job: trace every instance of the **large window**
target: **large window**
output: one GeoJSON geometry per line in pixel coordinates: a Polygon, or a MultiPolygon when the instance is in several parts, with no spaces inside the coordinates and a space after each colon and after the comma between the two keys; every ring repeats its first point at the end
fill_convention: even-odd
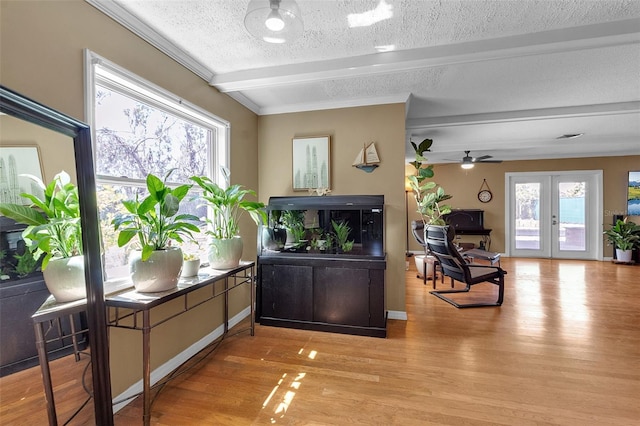
{"type": "MultiPolygon", "coordinates": [[[[196,175],[209,176],[223,186],[224,180],[219,174],[220,166],[228,167],[228,123],[92,53],[86,51],[87,87],[87,117],[93,132],[95,169],[105,271],[107,280],[128,275],[127,255],[131,247],[117,248],[117,235],[110,223],[117,213],[124,212],[123,200],[146,196],[146,176],[151,173],[163,179],[169,173],[167,182],[173,186],[191,182],[188,177],[196,175]]],[[[193,197],[188,197],[181,205],[182,212],[204,217],[208,212],[194,199],[198,195],[193,188],[193,197]]],[[[182,246],[185,251],[200,251],[202,256],[206,246],[204,233],[200,233],[197,241],[182,246]]]]}

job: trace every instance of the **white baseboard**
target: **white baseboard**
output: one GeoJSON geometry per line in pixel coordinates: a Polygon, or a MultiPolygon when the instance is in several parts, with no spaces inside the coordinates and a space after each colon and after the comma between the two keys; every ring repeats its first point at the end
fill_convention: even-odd
{"type": "MultiPolygon", "coordinates": [[[[223,324],[173,358],[169,360],[151,372],[150,379],[152,385],[153,385],[177,368],[208,345],[223,335],[224,331],[224,326],[223,324]]],[[[121,401],[113,406],[114,413],[125,407],[128,403],[132,401],[134,396],[142,392],[143,388],[143,384],[142,379],[135,383],[122,393],[114,398],[112,402],[121,401]]],[[[248,306],[229,320],[229,330],[251,314],[250,306],[248,306]]]]}
{"type": "Polygon", "coordinates": [[[389,310],[388,312],[387,310],[387,318],[389,319],[400,320],[404,320],[406,321],[408,319],[406,311],[393,311],[389,310]]]}

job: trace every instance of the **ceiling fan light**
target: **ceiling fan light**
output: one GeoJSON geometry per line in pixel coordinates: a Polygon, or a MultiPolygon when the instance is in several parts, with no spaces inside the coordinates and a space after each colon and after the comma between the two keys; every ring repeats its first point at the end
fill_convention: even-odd
{"type": "Polygon", "coordinates": [[[295,0],[250,0],[244,20],[245,29],[253,36],[261,40],[271,43],[283,43],[294,39],[302,35],[304,29],[302,19],[299,8],[295,0]]]}
{"type": "Polygon", "coordinates": [[[474,164],[470,162],[463,162],[461,165],[462,168],[465,169],[470,169],[474,167],[474,164]]]}

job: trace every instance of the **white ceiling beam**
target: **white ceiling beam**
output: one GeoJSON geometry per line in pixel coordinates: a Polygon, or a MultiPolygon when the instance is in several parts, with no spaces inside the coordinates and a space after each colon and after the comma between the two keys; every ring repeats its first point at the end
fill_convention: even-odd
{"type": "Polygon", "coordinates": [[[211,78],[210,84],[222,92],[238,91],[290,85],[324,80],[337,79],[376,74],[405,71],[420,68],[485,61],[544,54],[548,54],[637,43],[640,43],[640,18],[527,34],[454,44],[378,53],[338,59],[250,69],[216,75],[211,78]]]}
{"type": "Polygon", "coordinates": [[[436,117],[412,119],[406,120],[406,129],[411,130],[473,125],[477,124],[500,123],[539,120],[568,118],[573,117],[596,116],[625,114],[640,113],[640,101],[627,102],[565,107],[498,112],[466,115],[436,117]]]}
{"type": "Polygon", "coordinates": [[[271,107],[264,107],[259,110],[259,115],[268,115],[309,111],[326,110],[333,109],[357,107],[375,105],[379,105],[401,103],[406,103],[410,95],[402,93],[393,95],[340,100],[332,100],[320,102],[312,102],[301,104],[289,104],[271,107]]]}

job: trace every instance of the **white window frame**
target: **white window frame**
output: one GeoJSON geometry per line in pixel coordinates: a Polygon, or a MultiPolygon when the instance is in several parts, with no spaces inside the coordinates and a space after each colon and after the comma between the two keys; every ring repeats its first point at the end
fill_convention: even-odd
{"type": "MultiPolygon", "coordinates": [[[[208,167],[204,173],[220,186],[226,188],[229,184],[222,170],[230,168],[230,123],[125,69],[85,48],[84,53],[85,120],[90,126],[92,135],[93,160],[96,165],[97,144],[95,118],[95,105],[96,85],[100,85],[124,94],[132,98],[184,120],[191,122],[208,130],[210,147],[207,154],[208,167]]],[[[107,176],[96,173],[96,185],[122,185],[146,189],[146,178],[134,177],[107,176]]],[[[183,184],[188,182],[166,182],[171,186],[183,184]]],[[[121,277],[117,271],[113,278],[120,281],[121,277]]],[[[103,263],[105,277],[108,277],[106,267],[103,263]]]]}
{"type": "MultiPolygon", "coordinates": [[[[191,103],[106,59],[86,48],[84,52],[85,72],[85,121],[91,128],[94,157],[96,152],[95,145],[96,141],[95,132],[95,83],[103,84],[108,79],[107,86],[116,87],[126,92],[141,94],[144,102],[154,106],[159,106],[184,119],[195,122],[204,127],[214,129],[214,139],[210,153],[209,162],[210,166],[209,175],[212,180],[222,187],[226,187],[227,183],[220,166],[230,170],[230,123],[223,119],[191,103]]],[[[97,181],[104,183],[120,183],[124,181],[134,185],[138,179],[127,179],[115,178],[97,175],[97,181]]]]}

